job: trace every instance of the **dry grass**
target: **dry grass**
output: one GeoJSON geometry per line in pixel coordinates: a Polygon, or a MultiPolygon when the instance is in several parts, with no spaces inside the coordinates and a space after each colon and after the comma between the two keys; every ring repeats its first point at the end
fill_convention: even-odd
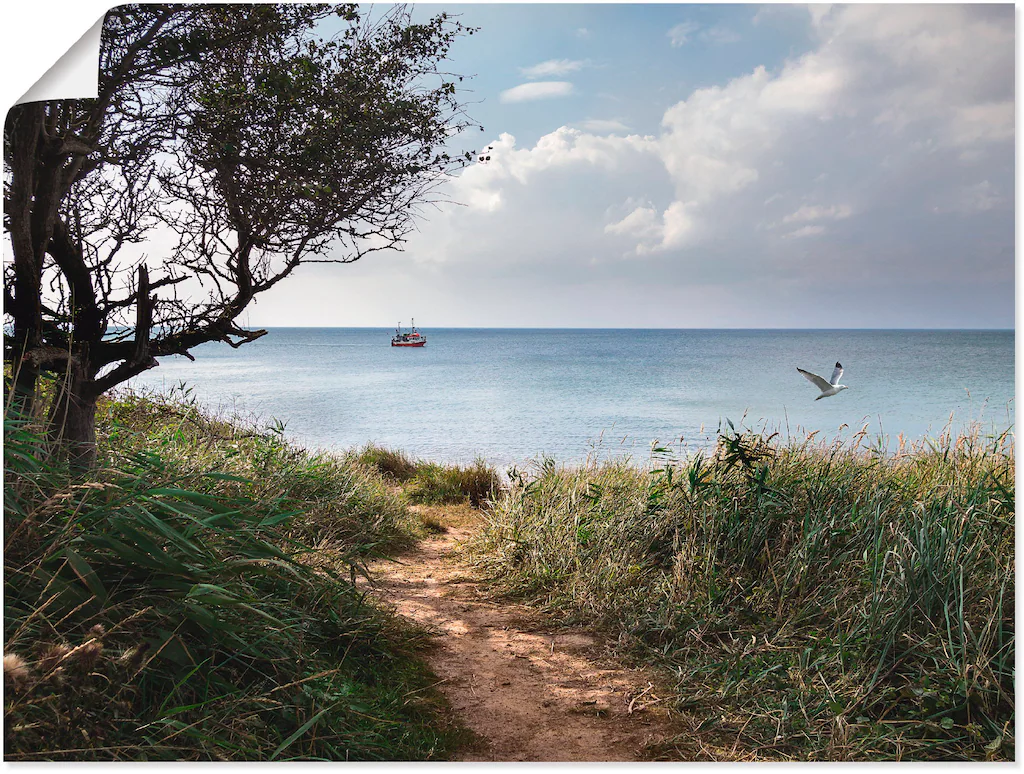
{"type": "Polygon", "coordinates": [[[891,760],[898,759],[1012,759],[1014,755],[1014,436],[942,438],[889,453],[863,444],[779,443],[750,433],[722,435],[717,451],[643,471],[617,462],[562,470],[549,462],[514,483],[490,510],[477,554],[502,587],[563,617],[611,629],[627,653],[662,666],[674,676],[677,710],[694,723],[692,732],[650,751],[653,757],[717,759],[891,760]]]}
{"type": "Polygon", "coordinates": [[[501,490],[502,480],[493,467],[480,458],[469,465],[441,464],[419,460],[414,461],[403,452],[384,448],[371,444],[348,456],[350,460],[377,471],[399,485],[410,502],[430,505],[468,503],[474,507],[480,507],[501,490]]]}
{"type": "Polygon", "coordinates": [[[418,518],[425,529],[434,533],[440,533],[445,532],[452,528],[470,528],[481,524],[481,513],[466,502],[448,505],[412,505],[409,510],[418,518]]]}

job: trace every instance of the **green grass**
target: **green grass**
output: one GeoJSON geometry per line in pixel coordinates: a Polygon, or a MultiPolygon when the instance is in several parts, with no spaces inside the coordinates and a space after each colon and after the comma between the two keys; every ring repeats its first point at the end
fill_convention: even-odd
{"type": "Polygon", "coordinates": [[[360,450],[350,455],[352,459],[367,467],[374,469],[387,478],[397,483],[404,483],[412,479],[416,474],[418,465],[403,452],[382,447],[372,444],[368,444],[360,450]]]}
{"type": "Polygon", "coordinates": [[[83,482],[50,460],[43,439],[28,425],[5,421],[5,759],[10,760],[285,760],[289,759],[382,760],[443,759],[461,739],[418,656],[424,637],[373,606],[354,583],[367,558],[404,544],[420,527],[385,481],[368,468],[290,447],[277,432],[209,419],[181,396],[175,400],[126,397],[104,404],[100,425],[100,469],[83,482]]]}
{"type": "Polygon", "coordinates": [[[370,444],[350,456],[350,459],[376,471],[399,485],[410,502],[431,505],[468,503],[474,507],[480,507],[501,490],[501,479],[492,466],[479,458],[470,465],[444,464],[412,460],[402,452],[388,449],[370,444]]]}
{"type": "Polygon", "coordinates": [[[477,548],[480,559],[505,591],[545,606],[565,619],[607,628],[630,655],[665,669],[673,705],[690,725],[688,732],[649,751],[654,758],[866,760],[1014,758],[1014,437],[943,437],[888,454],[856,444],[783,443],[751,433],[721,435],[716,452],[641,470],[615,461],[569,469],[547,461],[529,475],[515,475],[512,487],[493,505],[477,548]]]}
{"type": "Polygon", "coordinates": [[[414,478],[407,485],[405,491],[412,502],[434,505],[439,504],[455,504],[467,502],[474,507],[480,507],[500,491],[500,480],[493,468],[480,459],[468,466],[450,465],[441,465],[433,463],[421,463],[414,478]]]}

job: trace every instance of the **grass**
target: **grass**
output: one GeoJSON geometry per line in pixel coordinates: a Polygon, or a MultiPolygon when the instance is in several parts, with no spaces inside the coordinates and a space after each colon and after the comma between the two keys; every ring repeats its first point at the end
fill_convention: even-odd
{"type": "Polygon", "coordinates": [[[687,733],[649,750],[654,758],[845,760],[1005,760],[1014,758],[1014,441],[1009,432],[995,438],[945,436],[891,453],[865,446],[863,433],[855,443],[789,442],[736,431],[720,436],[715,453],[652,465],[644,470],[616,462],[561,469],[548,459],[528,474],[514,475],[511,488],[492,505],[477,547],[479,559],[505,591],[544,606],[565,620],[606,628],[635,659],[662,666],[671,677],[673,705],[690,727],[687,733]]]}
{"type": "Polygon", "coordinates": [[[371,444],[351,455],[350,459],[378,472],[401,486],[404,493],[411,503],[433,505],[468,503],[474,507],[480,507],[501,490],[501,479],[494,468],[479,458],[470,465],[444,464],[412,460],[402,452],[388,449],[371,444]]]}
{"type": "Polygon", "coordinates": [[[367,467],[375,470],[392,481],[399,483],[405,483],[415,477],[419,466],[402,451],[384,448],[371,443],[367,445],[357,452],[351,455],[354,460],[367,467]]]}
{"type": "Polygon", "coordinates": [[[42,437],[28,424],[5,420],[5,760],[442,760],[462,739],[418,656],[423,637],[371,605],[355,582],[369,557],[399,548],[421,529],[403,501],[380,475],[361,465],[294,449],[276,432],[209,419],[186,400],[123,397],[104,404],[99,426],[101,468],[86,480],[77,479],[50,458],[42,437]]]}

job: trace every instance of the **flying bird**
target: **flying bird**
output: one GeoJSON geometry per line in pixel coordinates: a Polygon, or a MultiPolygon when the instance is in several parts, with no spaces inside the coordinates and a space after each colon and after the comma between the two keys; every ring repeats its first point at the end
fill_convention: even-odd
{"type": "Polygon", "coordinates": [[[828,382],[822,377],[799,368],[797,368],[798,372],[821,390],[821,394],[814,399],[817,400],[835,395],[849,387],[842,385],[838,383],[843,373],[843,366],[837,361],[830,380],[828,382]]]}

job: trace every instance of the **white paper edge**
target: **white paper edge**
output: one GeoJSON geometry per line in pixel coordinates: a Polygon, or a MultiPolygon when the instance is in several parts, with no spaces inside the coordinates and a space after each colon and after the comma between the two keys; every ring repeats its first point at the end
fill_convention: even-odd
{"type": "Polygon", "coordinates": [[[101,32],[105,16],[101,16],[98,21],[67,50],[65,54],[38,79],[16,103],[61,99],[97,97],[98,88],[98,68],[101,32]]]}

